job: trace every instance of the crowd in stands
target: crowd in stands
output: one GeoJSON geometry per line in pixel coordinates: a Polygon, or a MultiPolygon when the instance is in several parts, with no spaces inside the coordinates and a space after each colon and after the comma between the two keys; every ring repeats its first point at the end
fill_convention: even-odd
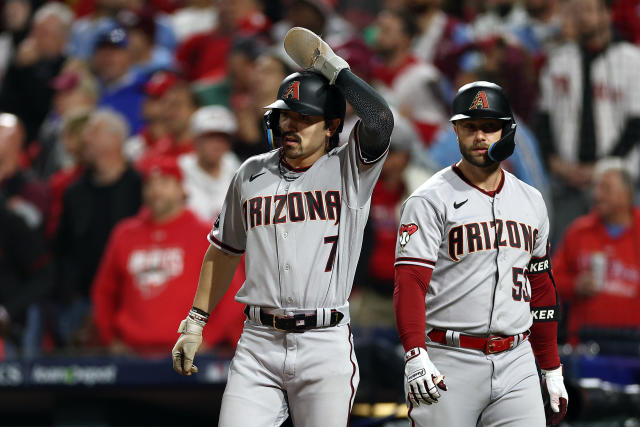
{"type": "MultiPolygon", "coordinates": [[[[542,193],[551,216],[551,250],[558,289],[565,309],[566,340],[577,345],[588,328],[626,328],[640,332],[640,217],[635,204],[640,172],[640,0],[281,0],[3,0],[0,8],[0,357],[30,357],[61,352],[101,351],[116,354],[168,353],[177,336],[175,329],[190,307],[210,229],[219,212],[232,176],[244,159],[270,149],[262,127],[263,107],[271,103],[283,78],[297,69],[281,47],[285,32],[293,26],[303,26],[319,34],[350,64],[353,72],[373,85],[387,99],[396,117],[390,152],[375,188],[351,305],[355,328],[394,331],[392,300],[394,250],[401,202],[435,171],[454,164],[460,157],[448,107],[458,87],[473,80],[490,80],[506,90],[518,123],[516,153],[502,165],[542,193]]],[[[205,345],[234,347],[245,315],[232,296],[245,279],[242,261],[229,292],[212,316],[216,326],[208,328],[205,345]]],[[[357,119],[349,107],[340,142],[344,144],[357,119]]]]}

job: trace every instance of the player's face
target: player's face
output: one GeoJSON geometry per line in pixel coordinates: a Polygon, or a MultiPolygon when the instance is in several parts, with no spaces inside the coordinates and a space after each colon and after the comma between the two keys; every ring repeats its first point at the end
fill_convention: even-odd
{"type": "Polygon", "coordinates": [[[496,142],[501,138],[503,122],[497,119],[482,119],[464,119],[456,121],[454,125],[454,129],[457,134],[460,150],[464,160],[477,167],[487,167],[496,163],[488,157],[488,150],[492,143],[496,142]]]}
{"type": "Polygon", "coordinates": [[[319,158],[326,153],[327,139],[335,129],[325,128],[325,119],[321,116],[304,115],[292,111],[284,110],[280,110],[279,121],[279,125],[282,132],[282,145],[286,159],[294,161],[291,164],[296,167],[306,167],[311,165],[319,158]]]}

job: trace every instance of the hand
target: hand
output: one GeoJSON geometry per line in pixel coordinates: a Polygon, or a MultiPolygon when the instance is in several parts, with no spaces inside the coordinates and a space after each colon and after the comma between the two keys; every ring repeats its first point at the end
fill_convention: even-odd
{"type": "Polygon", "coordinates": [[[585,298],[590,298],[598,293],[598,284],[595,279],[593,275],[590,271],[583,271],[578,277],[575,287],[575,293],[579,296],[585,298]]]}
{"type": "Polygon", "coordinates": [[[430,360],[424,348],[416,347],[406,352],[405,357],[405,380],[408,385],[409,392],[408,399],[417,406],[422,402],[429,404],[436,403],[440,397],[440,394],[436,388],[447,391],[447,388],[443,381],[444,377],[430,360]]]}
{"type": "Polygon", "coordinates": [[[181,322],[178,330],[181,334],[176,343],[172,351],[173,367],[175,371],[182,375],[189,376],[198,372],[198,368],[193,363],[195,354],[202,342],[202,335],[203,325],[198,324],[197,322],[188,317],[181,322]]]}
{"type": "Polygon", "coordinates": [[[317,35],[308,29],[300,27],[294,27],[287,32],[284,41],[284,46],[287,53],[298,65],[304,69],[313,69],[319,72],[329,80],[333,85],[340,71],[345,68],[349,69],[348,63],[342,58],[336,55],[326,42],[325,42],[317,35]]]}
{"type": "Polygon", "coordinates": [[[545,403],[545,413],[547,424],[554,426],[560,423],[566,414],[568,403],[568,394],[563,381],[562,366],[553,370],[542,370],[542,379],[543,389],[546,389],[549,398],[548,405],[545,403]]]}

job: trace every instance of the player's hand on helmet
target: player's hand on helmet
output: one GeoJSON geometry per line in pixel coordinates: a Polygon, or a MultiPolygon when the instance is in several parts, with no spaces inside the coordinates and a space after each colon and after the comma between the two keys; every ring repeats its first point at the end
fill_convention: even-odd
{"type": "MultiPolygon", "coordinates": [[[[562,365],[558,368],[553,370],[542,370],[542,378],[543,392],[548,393],[548,405],[545,404],[545,412],[547,424],[554,426],[560,423],[566,414],[568,403],[568,394],[564,382],[562,370],[562,365]]],[[[547,401],[546,396],[545,397],[545,402],[547,401]]]]}
{"type": "Polygon", "coordinates": [[[287,32],[284,41],[284,46],[287,53],[298,65],[304,69],[313,69],[319,72],[330,81],[330,84],[334,84],[339,73],[342,69],[349,68],[348,64],[345,60],[334,53],[327,43],[323,41],[320,37],[308,29],[300,27],[294,27],[287,32]]]}
{"type": "Polygon", "coordinates": [[[418,405],[422,402],[428,404],[436,403],[441,396],[437,388],[448,390],[443,380],[444,376],[439,371],[431,361],[425,348],[416,347],[406,352],[405,357],[405,381],[408,386],[408,398],[414,405],[418,405]]]}
{"type": "Polygon", "coordinates": [[[181,334],[172,350],[173,367],[175,371],[182,375],[190,375],[198,372],[198,368],[193,363],[195,355],[202,342],[202,331],[204,326],[188,317],[180,323],[178,331],[181,334]]]}

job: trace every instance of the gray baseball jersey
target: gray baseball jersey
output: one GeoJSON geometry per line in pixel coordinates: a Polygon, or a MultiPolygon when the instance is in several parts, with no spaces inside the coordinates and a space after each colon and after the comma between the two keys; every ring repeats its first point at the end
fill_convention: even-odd
{"type": "Polygon", "coordinates": [[[525,332],[533,324],[530,309],[531,287],[526,275],[532,257],[541,258],[546,255],[549,223],[545,204],[539,191],[517,179],[511,174],[503,170],[499,186],[493,195],[471,184],[455,165],[438,172],[414,192],[402,205],[401,222],[396,249],[396,264],[414,264],[434,269],[426,298],[426,333],[435,328],[479,335],[491,334],[514,335],[525,332]]]}
{"type": "Polygon", "coordinates": [[[345,306],[350,293],[362,242],[362,233],[367,220],[372,192],[387,153],[372,161],[365,160],[361,155],[358,140],[358,123],[351,132],[349,144],[333,149],[307,169],[293,169],[282,157],[279,149],[248,159],[237,172],[229,188],[223,208],[208,238],[211,243],[227,253],[239,255],[246,251],[246,281],[236,295],[236,300],[244,304],[263,307],[289,309],[309,309],[345,306]]]}

